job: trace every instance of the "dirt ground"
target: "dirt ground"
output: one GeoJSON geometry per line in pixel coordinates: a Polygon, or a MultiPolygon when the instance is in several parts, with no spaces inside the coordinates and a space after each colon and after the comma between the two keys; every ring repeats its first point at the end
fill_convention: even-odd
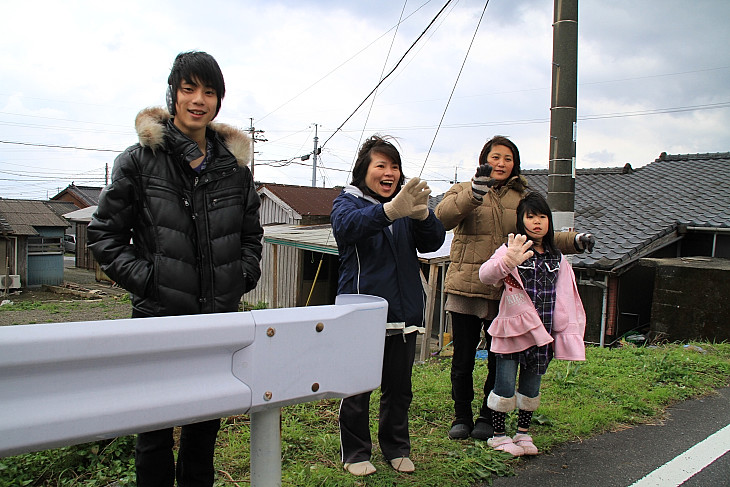
{"type": "Polygon", "coordinates": [[[0,298],[3,302],[7,300],[17,305],[25,305],[27,301],[42,304],[25,309],[12,309],[20,306],[9,307],[0,306],[0,326],[16,324],[51,323],[74,321],[87,321],[126,318],[130,317],[132,309],[128,294],[124,289],[104,281],[96,281],[94,271],[72,267],[64,267],[64,285],[53,288],[49,287],[26,289],[10,293],[0,298]]]}

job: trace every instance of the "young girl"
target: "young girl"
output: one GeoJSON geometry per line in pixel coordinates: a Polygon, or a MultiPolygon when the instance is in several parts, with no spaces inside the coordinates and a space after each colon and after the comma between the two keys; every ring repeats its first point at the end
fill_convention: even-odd
{"type": "MultiPolygon", "coordinates": [[[[408,412],[412,398],[411,372],[415,356],[417,332],[423,333],[425,297],[421,281],[417,251],[431,252],[440,248],[445,238],[445,229],[427,205],[430,191],[426,182],[414,177],[405,184],[399,152],[387,138],[374,135],[361,146],[353,171],[352,181],[334,201],[331,215],[332,229],[337,242],[340,260],[338,286],[338,294],[370,294],[385,298],[389,302],[383,363],[378,428],[379,447],[384,457],[397,472],[411,473],[416,469],[410,458],[410,441],[408,425],[408,412]]],[[[370,475],[376,470],[371,461],[372,445],[369,423],[369,409],[370,391],[342,399],[339,418],[342,461],[347,472],[359,476],[370,475]]]]}
{"type": "Polygon", "coordinates": [[[552,358],[567,360],[585,360],[585,349],[583,339],[585,328],[585,314],[570,264],[554,244],[552,214],[543,196],[533,192],[526,195],[517,207],[517,235],[509,234],[507,244],[499,248],[490,259],[480,267],[479,276],[484,284],[505,285],[498,313],[488,331],[492,338],[491,350],[496,356],[496,383],[487,400],[492,413],[494,436],[488,440],[488,445],[516,456],[538,454],[528,430],[532,417],[540,402],[539,391],[541,380],[552,358]],[[505,421],[507,412],[519,408],[517,434],[512,438],[506,435],[505,421]],[[518,369],[519,373],[519,386],[515,392],[518,369]]]}

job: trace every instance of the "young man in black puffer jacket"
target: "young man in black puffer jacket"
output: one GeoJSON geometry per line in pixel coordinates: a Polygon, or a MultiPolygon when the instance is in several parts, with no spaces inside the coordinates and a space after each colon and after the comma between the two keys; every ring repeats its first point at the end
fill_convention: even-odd
{"type": "MultiPolygon", "coordinates": [[[[132,295],[133,317],[153,317],[238,311],[241,296],[255,287],[259,279],[263,232],[259,219],[260,202],[248,164],[252,144],[245,133],[226,125],[212,122],[220,110],[225,88],[222,72],[214,58],[205,52],[185,52],[177,56],[168,79],[167,108],[148,108],[138,114],[135,124],[140,140],[115,159],[111,182],[103,191],[88,230],[89,246],[104,272],[132,295]]],[[[136,449],[137,487],[174,485],[176,474],[178,485],[212,486],[214,479],[213,456],[220,419],[182,426],[177,468],[173,456],[173,428],[138,434],[136,449]]]]}

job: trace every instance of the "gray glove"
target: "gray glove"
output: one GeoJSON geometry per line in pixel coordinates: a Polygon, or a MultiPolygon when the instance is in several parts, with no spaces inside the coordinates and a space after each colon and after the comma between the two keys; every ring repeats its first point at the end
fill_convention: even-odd
{"type": "Polygon", "coordinates": [[[472,180],[472,192],[475,199],[482,201],[484,196],[487,192],[495,183],[495,179],[491,178],[490,176],[492,168],[489,164],[479,165],[472,180]]]}
{"type": "Polygon", "coordinates": [[[594,236],[589,233],[579,233],[575,238],[575,243],[577,250],[586,250],[591,254],[594,247],[596,241],[594,236]]]}
{"type": "Polygon", "coordinates": [[[390,201],[384,204],[383,208],[388,219],[394,221],[399,218],[410,217],[421,219],[425,219],[428,215],[428,210],[423,200],[427,203],[429,195],[431,191],[428,187],[426,181],[422,181],[418,178],[412,178],[402,187],[397,195],[390,201]],[[423,218],[424,205],[427,213],[423,218]]]}

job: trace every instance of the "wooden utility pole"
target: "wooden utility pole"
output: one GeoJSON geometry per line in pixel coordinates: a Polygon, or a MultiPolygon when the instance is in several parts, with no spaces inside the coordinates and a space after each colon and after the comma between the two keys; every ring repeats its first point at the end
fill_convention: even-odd
{"type": "Polygon", "coordinates": [[[553,47],[549,166],[548,187],[548,201],[553,213],[554,226],[556,230],[574,229],[575,174],[577,103],[577,59],[578,37],[578,0],[554,0],[553,47]]]}
{"type": "Polygon", "coordinates": [[[255,142],[264,142],[269,141],[261,135],[265,131],[255,129],[253,123],[253,118],[250,118],[250,126],[248,130],[250,135],[251,141],[251,162],[250,169],[253,178],[254,176],[254,169],[255,147],[255,142]]]}
{"type": "Polygon", "coordinates": [[[315,122],[314,127],[315,127],[314,148],[312,153],[313,155],[312,180],[311,187],[316,187],[316,180],[317,160],[319,152],[318,151],[318,126],[315,122]]]}

